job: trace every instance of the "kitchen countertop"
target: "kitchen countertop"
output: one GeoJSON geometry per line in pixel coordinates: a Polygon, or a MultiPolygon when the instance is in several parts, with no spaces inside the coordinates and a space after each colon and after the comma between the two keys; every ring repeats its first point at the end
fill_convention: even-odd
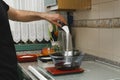
{"type": "MultiPolygon", "coordinates": [[[[120,80],[120,67],[119,67],[105,63],[98,61],[83,61],[81,67],[82,68],[85,70],[83,73],[72,74],[64,75],[56,76],[50,75],[56,80],[120,80]]],[[[31,75],[33,74],[28,71],[28,67],[29,65],[39,67],[37,62],[28,62],[26,63],[19,63],[19,65],[24,73],[32,80],[38,80],[35,76],[31,75]]],[[[50,63],[46,64],[42,63],[41,65],[44,65],[44,67],[49,66],[51,66],[50,63]]],[[[47,73],[48,73],[45,69],[43,70],[47,73]]]]}

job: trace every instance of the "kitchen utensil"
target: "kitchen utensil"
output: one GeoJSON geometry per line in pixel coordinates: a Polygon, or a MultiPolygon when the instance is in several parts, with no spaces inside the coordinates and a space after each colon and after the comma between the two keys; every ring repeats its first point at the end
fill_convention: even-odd
{"type": "Polygon", "coordinates": [[[37,60],[37,55],[35,54],[24,54],[20,55],[17,55],[17,58],[18,62],[32,62],[37,60]]]}
{"type": "Polygon", "coordinates": [[[58,37],[57,41],[59,46],[62,51],[66,51],[73,50],[72,43],[71,35],[69,35],[69,40],[70,41],[66,40],[66,34],[63,30],[59,30],[58,33],[58,37]],[[67,41],[68,41],[68,42],[67,43],[67,41]],[[67,45],[68,45],[68,46],[67,47],[67,45]]]}
{"type": "Polygon", "coordinates": [[[28,68],[29,71],[39,80],[55,80],[52,76],[45,72],[42,68],[34,66],[29,65],[28,68]]]}
{"type": "Polygon", "coordinates": [[[50,56],[39,56],[38,59],[38,63],[39,65],[39,60],[43,62],[53,61],[52,60],[50,56]]]}
{"type": "MultiPolygon", "coordinates": [[[[63,26],[61,27],[64,32],[65,32],[66,44],[66,51],[70,50],[69,45],[70,47],[69,43],[72,43],[71,35],[69,29],[69,27],[63,23],[62,22],[58,22],[63,26]]],[[[72,46],[71,45],[71,47],[72,47],[72,46]]],[[[71,50],[72,50],[72,49],[71,48],[71,50]]]]}
{"type": "Polygon", "coordinates": [[[34,74],[34,76],[35,76],[40,80],[48,80],[48,79],[36,70],[33,66],[29,65],[28,68],[28,70],[34,74]]]}
{"type": "Polygon", "coordinates": [[[46,56],[50,55],[51,54],[55,53],[55,50],[51,48],[43,48],[41,51],[41,55],[46,56]]]}
{"type": "Polygon", "coordinates": [[[62,32],[58,34],[63,34],[58,36],[58,37],[62,37],[62,40],[63,38],[65,45],[64,43],[65,48],[64,46],[65,50],[66,51],[73,50],[72,39],[72,37],[70,33],[69,27],[65,24],[63,22],[59,21],[59,23],[63,26],[59,28],[62,28],[60,30],[62,29],[64,32],[61,31],[62,32]]]}
{"type": "Polygon", "coordinates": [[[71,52],[68,53],[70,54],[66,56],[66,54],[64,55],[60,55],[63,53],[58,53],[52,54],[50,55],[56,68],[62,70],[70,70],[74,69],[79,68],[83,59],[84,55],[85,54],[75,51],[71,52]],[[72,53],[72,54],[71,55],[71,53],[72,53]]]}

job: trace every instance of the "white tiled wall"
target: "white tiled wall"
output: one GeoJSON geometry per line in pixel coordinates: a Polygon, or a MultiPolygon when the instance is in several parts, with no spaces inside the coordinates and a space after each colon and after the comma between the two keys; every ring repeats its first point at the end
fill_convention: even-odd
{"type": "MultiPolygon", "coordinates": [[[[81,50],[90,54],[91,54],[101,57],[116,61],[120,62],[120,28],[79,28],[75,27],[77,28],[73,28],[73,34],[74,32],[73,36],[75,36],[76,49],[77,48],[81,50]]],[[[83,11],[78,11],[74,12],[74,20],[89,19],[94,19],[113,18],[120,17],[120,0],[92,0],[92,8],[91,10],[83,11]]]]}
{"type": "Polygon", "coordinates": [[[110,2],[108,2],[100,4],[99,3],[99,8],[100,18],[113,18],[114,14],[113,16],[114,10],[114,1],[110,2]]]}
{"type": "Polygon", "coordinates": [[[120,17],[120,0],[116,0],[114,3],[114,17],[120,17]]]}
{"type": "Polygon", "coordinates": [[[84,19],[92,19],[105,18],[109,18],[120,17],[120,0],[92,0],[92,9],[90,10],[85,11],[87,10],[84,11],[76,11],[74,14],[74,18],[75,20],[84,19]]]}

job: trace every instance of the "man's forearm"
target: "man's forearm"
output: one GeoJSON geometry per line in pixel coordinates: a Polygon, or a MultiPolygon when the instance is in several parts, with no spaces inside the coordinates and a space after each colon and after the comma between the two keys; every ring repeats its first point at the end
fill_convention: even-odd
{"type": "Polygon", "coordinates": [[[39,12],[26,11],[22,10],[18,10],[18,12],[16,13],[18,13],[15,19],[17,21],[27,22],[31,21],[40,20],[42,19],[42,14],[44,14],[40,12],[38,13],[39,12]]]}
{"type": "Polygon", "coordinates": [[[16,10],[14,14],[14,11],[12,15],[11,13],[9,16],[11,20],[18,21],[27,22],[32,21],[44,19],[42,18],[45,17],[45,13],[39,12],[28,11],[22,10],[16,10]]]}
{"type": "Polygon", "coordinates": [[[66,20],[64,19],[65,18],[58,14],[50,14],[43,12],[45,13],[41,12],[30,11],[22,10],[17,10],[13,8],[10,7],[8,13],[9,19],[14,20],[12,21],[17,21],[26,22],[39,20],[43,19],[48,21],[58,26],[60,26],[62,25],[58,23],[58,20],[66,24],[66,20]]]}

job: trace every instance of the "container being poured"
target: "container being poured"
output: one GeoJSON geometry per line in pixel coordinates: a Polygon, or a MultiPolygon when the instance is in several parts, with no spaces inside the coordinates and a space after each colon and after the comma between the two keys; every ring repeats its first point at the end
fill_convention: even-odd
{"type": "MultiPolygon", "coordinates": [[[[60,23],[63,26],[61,27],[62,29],[65,32],[65,35],[64,38],[65,38],[65,42],[64,43],[65,43],[65,51],[70,51],[70,50],[73,50],[73,45],[72,45],[72,37],[71,37],[70,30],[69,30],[69,27],[63,23],[60,23]]],[[[64,34],[63,35],[64,35],[64,34]]]]}
{"type": "Polygon", "coordinates": [[[64,30],[66,38],[66,46],[64,54],[65,58],[65,63],[63,64],[69,67],[71,66],[72,62],[70,58],[74,55],[73,54],[72,49],[73,51],[72,42],[71,35],[69,29],[70,28],[66,25],[62,23],[61,22],[62,26],[63,31],[64,30]]]}
{"type": "MultiPolygon", "coordinates": [[[[69,43],[71,40],[71,38],[70,40],[71,36],[68,26],[64,26],[61,28],[65,31],[66,35],[66,51],[69,51],[70,47],[69,49],[69,43]]],[[[72,43],[73,42],[71,42],[71,43],[72,43]]],[[[71,45],[71,47],[72,47],[72,46],[71,45]]]]}

